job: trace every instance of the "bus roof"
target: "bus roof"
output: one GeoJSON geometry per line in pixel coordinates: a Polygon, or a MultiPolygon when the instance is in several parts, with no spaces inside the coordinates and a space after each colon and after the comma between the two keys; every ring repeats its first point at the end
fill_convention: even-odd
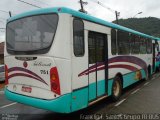
{"type": "Polygon", "coordinates": [[[31,11],[17,15],[12,17],[7,20],[7,22],[10,22],[15,20],[18,19],[29,16],[41,14],[56,13],[67,13],[79,18],[84,19],[88,21],[89,21],[99,24],[110,27],[116,29],[121,30],[132,33],[138,35],[152,39],[158,40],[157,39],[157,38],[143,33],[130,29],[126,27],[125,27],[112,23],[106,21],[95,17],[89,15],[78,11],[76,11],[72,9],[64,7],[55,7],[53,8],[45,8],[32,11],[31,11]]]}
{"type": "Polygon", "coordinates": [[[156,38],[155,40],[160,41],[160,38],[156,38]]]}

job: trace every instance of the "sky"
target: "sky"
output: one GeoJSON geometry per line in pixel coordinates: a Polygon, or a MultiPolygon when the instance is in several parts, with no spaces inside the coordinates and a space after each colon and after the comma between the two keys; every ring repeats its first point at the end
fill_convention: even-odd
{"type": "MultiPolygon", "coordinates": [[[[135,18],[151,17],[155,17],[160,18],[160,0],[82,0],[85,2],[88,2],[88,4],[84,6],[85,9],[88,13],[90,15],[106,20],[110,22],[116,19],[115,16],[115,12],[113,11],[117,11],[121,13],[120,14],[119,18],[124,18],[122,19],[137,17],[135,18]],[[101,5],[97,4],[97,1],[98,1],[103,4],[101,5]],[[143,12],[140,14],[136,14],[140,12],[143,12]]],[[[0,0],[0,28],[5,28],[6,26],[6,19],[9,18],[9,14],[5,12],[10,11],[11,11],[12,15],[16,15],[25,12],[30,11],[36,9],[40,9],[26,4],[17,0],[0,0]]],[[[26,2],[33,4],[42,8],[62,6],[68,7],[77,10],[81,9],[80,8],[79,0],[20,0],[26,2]]],[[[4,29],[0,29],[0,42],[5,40],[5,31],[4,29]]]]}

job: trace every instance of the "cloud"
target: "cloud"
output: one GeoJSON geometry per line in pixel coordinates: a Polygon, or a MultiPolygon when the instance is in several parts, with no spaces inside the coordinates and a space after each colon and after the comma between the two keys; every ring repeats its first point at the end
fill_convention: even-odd
{"type": "MultiPolygon", "coordinates": [[[[147,16],[145,17],[151,16],[151,13],[155,14],[153,15],[160,18],[159,9],[160,9],[159,4],[160,6],[160,0],[147,0],[149,1],[143,0],[103,0],[99,0],[102,4],[114,10],[116,10],[120,12],[120,17],[123,18],[133,17],[135,14],[141,11],[143,12],[143,14],[136,17],[147,16]]],[[[77,10],[81,9],[80,8],[80,4],[78,2],[79,0],[38,0],[23,0],[25,1],[36,5],[42,7],[47,7],[64,6],[77,10]]],[[[87,11],[88,9],[88,13],[95,16],[109,21],[113,21],[115,18],[115,14],[107,9],[95,3],[96,0],[82,0],[88,2],[88,6],[84,6],[87,11]]],[[[16,14],[17,14],[31,10],[36,9],[38,8],[36,8],[23,3],[19,2],[15,0],[1,0],[0,3],[1,9],[3,9],[7,11],[9,11],[9,10],[16,14]],[[7,9],[6,7],[7,5],[7,9]]],[[[4,15],[7,16],[9,15],[4,15]]]]}

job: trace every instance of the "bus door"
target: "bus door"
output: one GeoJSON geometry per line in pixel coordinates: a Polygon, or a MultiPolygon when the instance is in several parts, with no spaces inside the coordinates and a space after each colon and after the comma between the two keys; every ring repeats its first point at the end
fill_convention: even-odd
{"type": "Polygon", "coordinates": [[[153,43],[153,58],[152,62],[153,60],[152,65],[152,73],[155,72],[155,57],[156,59],[155,49],[156,45],[155,47],[155,43],[153,43]]]}
{"type": "Polygon", "coordinates": [[[89,60],[89,65],[88,72],[89,72],[88,76],[89,82],[89,101],[92,101],[98,97],[99,97],[106,94],[107,92],[107,88],[108,84],[107,79],[108,81],[108,68],[107,70],[108,60],[107,39],[107,35],[105,34],[94,32],[89,31],[88,36],[88,48],[89,56],[88,54],[89,60]]]}

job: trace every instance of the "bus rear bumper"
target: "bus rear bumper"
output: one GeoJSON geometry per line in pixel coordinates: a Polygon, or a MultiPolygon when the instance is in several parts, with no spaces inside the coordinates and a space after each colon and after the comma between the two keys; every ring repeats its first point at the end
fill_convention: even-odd
{"type": "Polygon", "coordinates": [[[24,104],[39,108],[52,111],[60,113],[70,113],[71,111],[70,105],[71,103],[71,94],[67,94],[57,98],[58,99],[50,100],[46,100],[35,98],[30,97],[21,95],[16,93],[11,92],[5,88],[5,95],[7,98],[8,99],[12,101],[14,101],[24,104]]]}

